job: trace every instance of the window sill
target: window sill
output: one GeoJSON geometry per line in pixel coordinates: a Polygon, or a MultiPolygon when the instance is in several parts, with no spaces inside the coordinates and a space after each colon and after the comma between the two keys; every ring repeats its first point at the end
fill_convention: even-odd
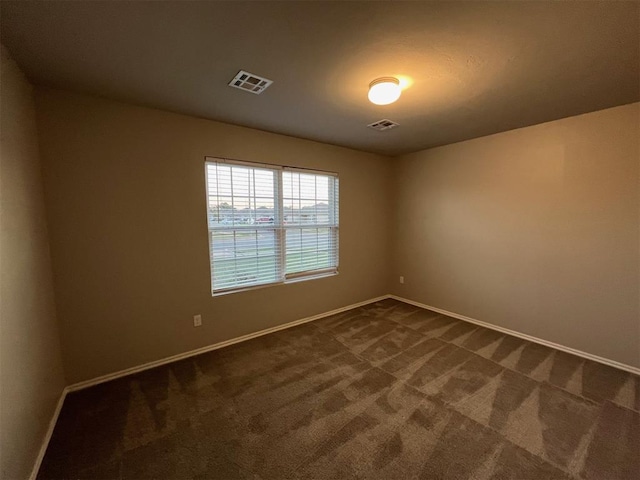
{"type": "Polygon", "coordinates": [[[315,275],[310,275],[288,279],[284,281],[245,287],[237,289],[216,292],[212,292],[212,297],[217,297],[244,292],[272,287],[303,282],[310,280],[320,279],[339,275],[339,271],[325,272],[315,275]]]}

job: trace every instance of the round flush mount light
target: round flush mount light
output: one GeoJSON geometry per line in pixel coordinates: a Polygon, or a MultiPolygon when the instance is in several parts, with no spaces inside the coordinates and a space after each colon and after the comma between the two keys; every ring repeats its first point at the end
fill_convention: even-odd
{"type": "Polygon", "coordinates": [[[383,77],[375,80],[370,83],[368,97],[371,102],[377,105],[386,105],[395,102],[401,96],[401,89],[399,80],[394,77],[383,77]]]}

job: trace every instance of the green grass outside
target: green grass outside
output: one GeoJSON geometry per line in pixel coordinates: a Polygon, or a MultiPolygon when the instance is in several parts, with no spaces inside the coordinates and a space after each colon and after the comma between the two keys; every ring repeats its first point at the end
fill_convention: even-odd
{"type": "MultiPolygon", "coordinates": [[[[280,259],[275,256],[271,255],[262,255],[244,258],[214,259],[213,271],[214,289],[228,288],[235,285],[237,281],[248,284],[277,282],[276,271],[276,266],[280,259]]],[[[286,268],[289,273],[307,270],[329,268],[330,256],[328,252],[317,252],[314,248],[300,252],[287,254],[286,268]]],[[[266,253],[273,249],[258,249],[266,253]]]]}

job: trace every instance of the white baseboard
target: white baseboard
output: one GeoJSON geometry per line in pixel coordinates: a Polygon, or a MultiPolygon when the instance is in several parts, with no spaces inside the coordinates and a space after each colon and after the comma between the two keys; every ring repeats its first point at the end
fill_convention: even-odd
{"type": "Polygon", "coordinates": [[[41,465],[54,430],[69,388],[65,387],[62,391],[53,414],[50,420],[45,436],[43,440],[30,475],[28,480],[35,480],[41,465]]]}
{"type": "Polygon", "coordinates": [[[390,295],[387,297],[425,309],[446,315],[461,320],[475,324],[529,341],[585,358],[600,363],[638,375],[640,375],[640,368],[628,365],[612,360],[559,344],[492,324],[459,314],[435,307],[394,295],[390,295]]]}
{"type": "Polygon", "coordinates": [[[67,391],[70,392],[79,390],[156,367],[218,349],[292,327],[346,311],[355,308],[389,298],[389,294],[378,297],[353,304],[330,311],[272,327],[211,345],[154,361],[149,362],[144,364],[73,384],[67,387],[67,391]]]}
{"type": "Polygon", "coordinates": [[[552,342],[536,337],[459,314],[394,295],[388,294],[319,314],[269,328],[200,348],[147,363],[70,385],[64,391],[69,392],[75,391],[146,370],[245,341],[332,315],[388,298],[392,298],[415,306],[433,311],[468,322],[559,350],[639,375],[640,375],[640,368],[635,367],[552,342]]]}

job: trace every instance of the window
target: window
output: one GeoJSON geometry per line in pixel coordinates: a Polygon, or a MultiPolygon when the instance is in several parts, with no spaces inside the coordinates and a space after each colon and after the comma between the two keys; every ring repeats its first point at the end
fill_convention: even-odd
{"type": "Polygon", "coordinates": [[[209,236],[212,294],[228,292],[257,286],[338,273],[338,179],[337,174],[270,165],[207,158],[206,168],[207,206],[209,236]]]}

